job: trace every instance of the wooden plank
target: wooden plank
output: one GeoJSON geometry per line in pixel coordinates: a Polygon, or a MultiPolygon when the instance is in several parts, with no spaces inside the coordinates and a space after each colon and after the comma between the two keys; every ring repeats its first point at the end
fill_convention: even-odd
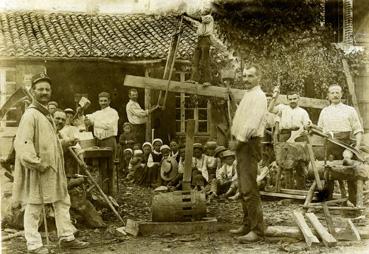
{"type": "MultiPolygon", "coordinates": [[[[290,226],[268,226],[264,232],[264,235],[268,237],[287,237],[304,240],[304,238],[299,228],[298,227],[290,226]]],[[[369,239],[369,226],[364,226],[366,227],[356,227],[357,230],[361,239],[369,239]]],[[[339,235],[347,229],[344,228],[335,228],[336,231],[338,235],[338,239],[341,236],[339,235]]]]}
{"type": "Polygon", "coordinates": [[[327,202],[323,202],[322,206],[326,221],[329,233],[333,235],[334,237],[336,236],[336,232],[334,227],[333,220],[328,208],[327,202]]]}
{"type": "MultiPolygon", "coordinates": [[[[331,210],[338,210],[355,211],[360,211],[365,209],[366,208],[353,207],[349,207],[343,206],[345,207],[333,206],[328,206],[328,209],[331,210]]],[[[311,205],[303,205],[304,208],[323,209],[322,205],[313,205],[309,204],[311,205]]]]}
{"type": "Polygon", "coordinates": [[[356,184],[356,206],[359,207],[364,207],[363,194],[363,187],[364,185],[363,180],[359,179],[357,179],[356,184]]]}
{"type": "Polygon", "coordinates": [[[346,59],[342,59],[343,69],[345,74],[349,92],[351,96],[352,102],[352,103],[358,114],[361,122],[362,125],[363,123],[363,121],[360,112],[360,110],[356,94],[355,89],[355,85],[352,76],[350,72],[349,66],[346,59]]]}
{"type": "Polygon", "coordinates": [[[301,231],[305,239],[305,241],[309,247],[314,243],[319,243],[319,241],[315,235],[314,235],[309,227],[306,222],[302,213],[295,210],[293,212],[294,219],[296,223],[301,231]]]}
{"type": "Polygon", "coordinates": [[[343,229],[338,232],[336,238],[339,240],[355,241],[359,241],[362,239],[358,230],[355,226],[350,219],[347,219],[347,223],[346,228],[343,229]]]}
{"type": "Polygon", "coordinates": [[[292,199],[305,200],[305,196],[303,195],[298,195],[282,193],[270,192],[260,191],[260,195],[272,197],[287,198],[292,199]]]}
{"type": "Polygon", "coordinates": [[[320,222],[314,213],[305,213],[306,217],[307,217],[314,228],[320,236],[321,237],[323,242],[326,247],[333,247],[337,245],[337,241],[326,229],[320,222]]]}
{"type": "Polygon", "coordinates": [[[314,181],[309,190],[306,196],[305,203],[304,201],[304,206],[306,206],[310,204],[313,198],[316,186],[316,181],[314,181]]]}
{"type": "MultiPolygon", "coordinates": [[[[228,95],[227,88],[223,87],[214,86],[202,87],[197,84],[180,82],[176,81],[171,81],[169,89],[170,92],[186,93],[191,94],[195,94],[204,96],[224,98],[228,95]]],[[[123,85],[128,86],[139,88],[146,88],[158,90],[166,90],[167,86],[167,81],[161,79],[147,78],[140,76],[126,75],[123,85]]],[[[321,109],[329,105],[328,101],[326,100],[304,97],[300,97],[299,105],[303,107],[313,108],[317,108],[321,109]]],[[[237,89],[232,88],[231,91],[236,101],[240,101],[244,94],[245,90],[237,89]]],[[[288,103],[286,95],[280,95],[278,98],[277,103],[282,103],[286,104],[288,103]]]]}
{"type": "Polygon", "coordinates": [[[199,233],[206,234],[210,232],[215,232],[217,228],[217,218],[205,218],[201,221],[185,222],[153,222],[135,221],[128,218],[127,223],[125,230],[128,233],[134,236],[138,236],[159,235],[170,234],[185,235],[199,233]]]}
{"type": "Polygon", "coordinates": [[[191,181],[192,167],[193,147],[194,140],[195,124],[195,120],[191,119],[187,121],[186,132],[186,136],[185,157],[185,168],[183,173],[183,177],[182,188],[184,191],[189,190],[191,190],[191,181]]]}

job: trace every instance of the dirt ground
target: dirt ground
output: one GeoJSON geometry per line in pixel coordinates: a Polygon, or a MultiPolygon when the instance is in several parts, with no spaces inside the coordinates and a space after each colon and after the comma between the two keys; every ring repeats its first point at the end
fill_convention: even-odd
{"type": "MultiPolygon", "coordinates": [[[[217,217],[218,221],[216,233],[207,233],[187,235],[154,235],[146,237],[134,237],[129,235],[125,236],[117,232],[115,228],[121,226],[112,213],[108,210],[103,210],[103,217],[109,226],[101,229],[87,229],[81,225],[77,225],[79,239],[91,242],[91,247],[83,250],[69,251],[61,250],[56,247],[57,242],[56,231],[51,232],[50,237],[53,245],[50,250],[55,253],[79,253],[83,254],[98,253],[195,253],[309,253],[347,253],[351,254],[358,253],[369,253],[369,240],[363,240],[359,242],[349,242],[339,241],[337,246],[332,248],[325,247],[322,243],[308,248],[305,242],[289,238],[266,238],[256,243],[244,244],[239,244],[236,238],[229,235],[228,230],[239,225],[242,219],[242,210],[238,201],[231,201],[224,199],[215,199],[208,206],[208,217],[217,217]]],[[[151,200],[154,193],[152,189],[142,188],[128,183],[122,182],[117,200],[120,205],[119,211],[125,221],[129,219],[149,221],[151,216],[151,200]]],[[[292,216],[292,210],[301,209],[301,201],[270,199],[263,199],[264,218],[267,225],[274,225],[295,226],[292,216]]],[[[2,253],[6,254],[27,253],[24,237],[19,237],[6,242],[2,242],[2,253]]],[[[338,226],[345,215],[339,213],[334,216],[334,223],[338,226]]],[[[322,218],[322,214],[317,213],[318,217],[322,218]]],[[[368,224],[366,220],[360,224],[368,224]]]]}

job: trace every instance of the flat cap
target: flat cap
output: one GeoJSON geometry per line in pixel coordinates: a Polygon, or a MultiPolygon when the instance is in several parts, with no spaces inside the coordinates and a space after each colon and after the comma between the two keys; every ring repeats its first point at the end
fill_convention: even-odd
{"type": "Polygon", "coordinates": [[[53,105],[57,107],[58,107],[58,103],[55,101],[50,101],[49,100],[48,105],[53,105]]]}
{"type": "Polygon", "coordinates": [[[110,99],[110,94],[107,92],[102,92],[98,94],[99,99],[101,97],[105,97],[110,99]]]}
{"type": "Polygon", "coordinates": [[[70,113],[74,114],[75,113],[74,110],[70,108],[68,108],[64,109],[65,114],[66,113],[70,113]]]}
{"type": "Polygon", "coordinates": [[[203,145],[200,143],[194,143],[193,146],[194,150],[196,148],[203,149],[203,145]]]}

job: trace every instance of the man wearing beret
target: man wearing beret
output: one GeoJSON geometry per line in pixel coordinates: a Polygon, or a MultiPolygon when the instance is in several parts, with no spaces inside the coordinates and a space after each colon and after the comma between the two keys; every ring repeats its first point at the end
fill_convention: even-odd
{"type": "Polygon", "coordinates": [[[59,239],[59,243],[61,247],[75,248],[84,248],[88,246],[88,243],[77,240],[74,236],[75,228],[71,223],[69,211],[70,205],[70,199],[67,188],[67,181],[64,166],[64,162],[62,146],[57,136],[55,124],[47,107],[51,94],[51,80],[46,74],[42,73],[32,77],[31,93],[35,96],[32,104],[28,107],[23,115],[19,125],[14,143],[16,154],[13,191],[13,201],[25,204],[24,223],[24,231],[27,244],[28,253],[48,253],[48,249],[43,246],[41,236],[38,230],[40,220],[42,217],[42,210],[43,204],[51,204],[54,208],[57,231],[59,239]]]}

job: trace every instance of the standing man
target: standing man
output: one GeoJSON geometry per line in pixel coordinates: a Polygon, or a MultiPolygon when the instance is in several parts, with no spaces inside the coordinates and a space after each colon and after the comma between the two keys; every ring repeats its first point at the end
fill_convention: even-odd
{"type": "MultiPolygon", "coordinates": [[[[275,87],[273,93],[273,98],[268,108],[270,111],[278,116],[276,120],[275,131],[274,136],[276,137],[275,140],[281,142],[286,142],[290,138],[293,131],[301,130],[302,132],[304,126],[306,126],[311,123],[309,116],[306,110],[300,107],[299,107],[298,103],[300,99],[300,94],[296,91],[289,91],[287,94],[288,105],[281,104],[274,106],[279,94],[279,87],[275,87]]],[[[296,189],[305,189],[305,174],[307,163],[302,160],[297,160],[295,168],[296,176],[296,189]]],[[[297,137],[296,141],[303,141],[306,140],[302,137],[297,137]]]]}
{"type": "Polygon", "coordinates": [[[101,109],[91,114],[86,115],[86,120],[88,124],[94,126],[93,131],[94,135],[97,139],[97,145],[100,147],[108,147],[112,148],[113,154],[113,159],[115,158],[116,146],[117,146],[116,141],[116,137],[118,133],[118,124],[119,116],[116,110],[110,107],[111,100],[110,94],[106,92],[101,92],[98,96],[99,100],[99,104],[101,109]]]}
{"type": "MultiPolygon", "coordinates": [[[[319,116],[318,123],[318,127],[322,128],[323,132],[332,134],[334,138],[339,140],[347,144],[351,144],[351,136],[355,140],[354,144],[356,149],[359,150],[361,142],[363,131],[362,125],[361,125],[358,114],[353,107],[346,105],[341,102],[342,94],[342,90],[341,86],[337,84],[329,85],[328,92],[328,99],[331,103],[328,107],[323,108],[319,116]]],[[[344,159],[342,154],[345,149],[330,142],[327,142],[327,156],[333,156],[334,161],[344,159]]],[[[355,183],[348,180],[349,200],[354,204],[356,204],[355,191],[355,183]]],[[[327,181],[327,188],[330,194],[330,198],[332,197],[334,185],[334,181],[327,181]]]]}
{"type": "Polygon", "coordinates": [[[13,197],[15,202],[25,203],[24,226],[25,237],[27,242],[27,248],[29,253],[48,253],[48,249],[43,246],[41,236],[38,229],[44,204],[52,204],[54,211],[57,230],[60,246],[70,248],[84,248],[88,246],[88,243],[77,240],[73,235],[76,230],[72,224],[70,218],[69,210],[70,206],[70,199],[67,188],[67,181],[64,168],[63,150],[56,133],[56,129],[55,124],[47,108],[47,104],[51,96],[51,80],[46,74],[43,73],[33,76],[32,81],[31,92],[34,96],[34,100],[31,105],[27,108],[20,122],[17,132],[14,144],[16,152],[16,156],[13,191],[13,197]]]}
{"type": "Polygon", "coordinates": [[[138,99],[138,93],[136,89],[130,89],[128,93],[130,99],[126,106],[126,111],[128,120],[132,125],[133,132],[135,133],[136,140],[140,143],[144,143],[145,139],[145,125],[147,121],[148,116],[155,110],[159,107],[157,105],[152,108],[147,110],[143,110],[137,101],[138,99]]]}
{"type": "Polygon", "coordinates": [[[252,242],[257,241],[264,233],[264,226],[263,215],[260,196],[257,186],[256,178],[257,176],[258,162],[261,158],[261,139],[264,135],[265,121],[265,115],[267,112],[267,99],[259,84],[261,77],[260,69],[257,66],[253,65],[249,67],[244,67],[242,74],[242,79],[247,90],[244,95],[236,111],[231,128],[231,132],[235,139],[235,145],[237,164],[237,171],[239,182],[239,190],[244,214],[243,225],[237,229],[230,230],[231,234],[243,235],[238,238],[241,243],[252,242]]]}

